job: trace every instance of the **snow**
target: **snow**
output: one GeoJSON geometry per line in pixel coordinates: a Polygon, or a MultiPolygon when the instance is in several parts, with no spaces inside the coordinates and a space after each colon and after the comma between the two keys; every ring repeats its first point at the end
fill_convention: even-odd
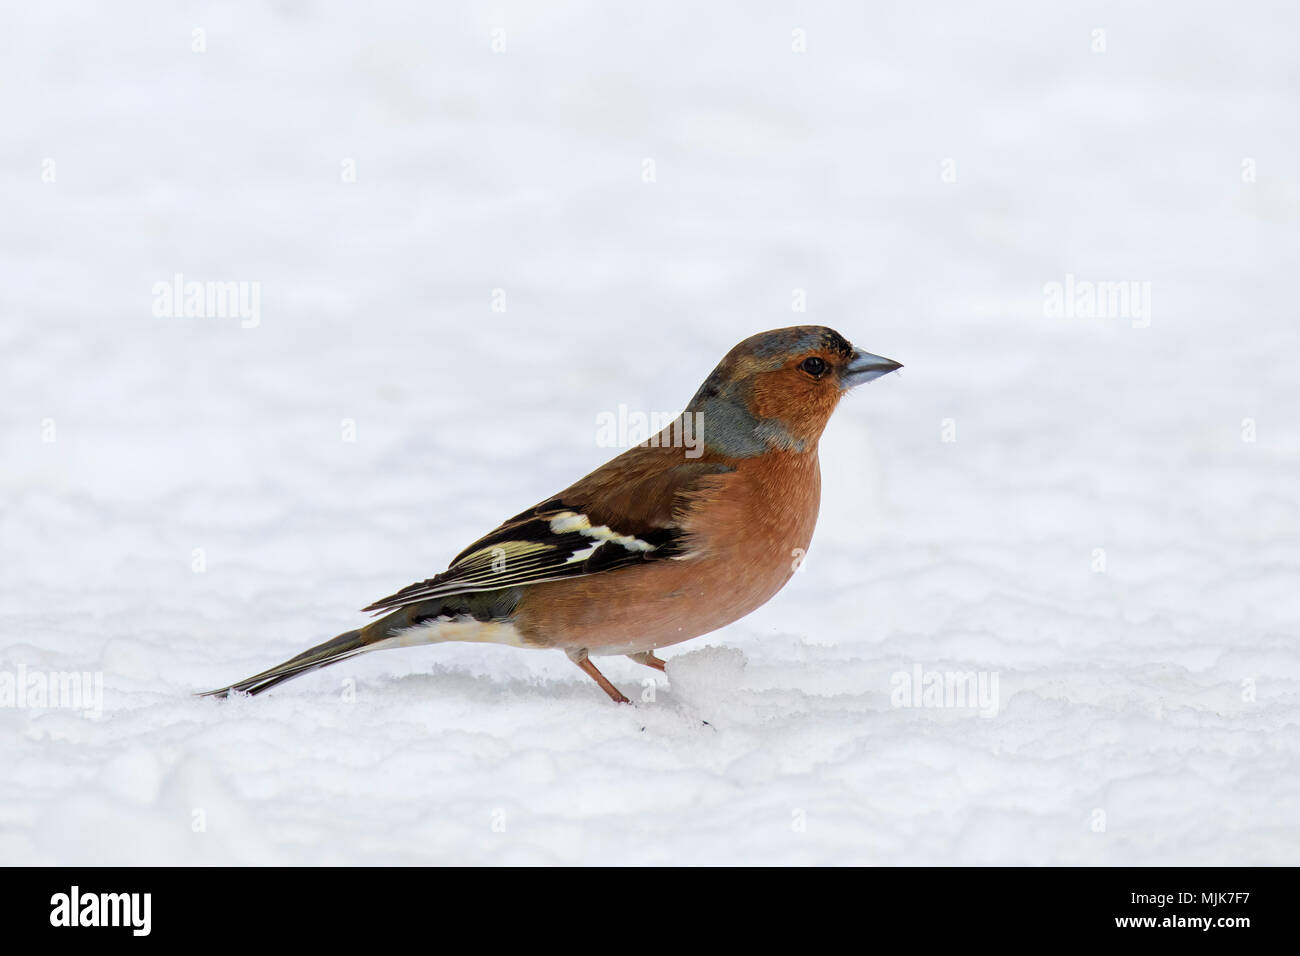
{"type": "Polygon", "coordinates": [[[446,11],[411,2],[328,10],[290,3],[234,7],[148,3],[98,12],[56,1],[0,13],[0,185],[5,213],[0,229],[0,676],[100,673],[103,709],[0,706],[0,862],[11,864],[665,863],[1094,864],[1294,864],[1300,847],[1300,529],[1294,269],[1300,253],[1300,90],[1288,4],[1047,5],[658,4],[644,10],[505,2],[446,11]],[[672,649],[666,676],[617,658],[600,665],[638,703],[617,708],[562,655],[466,643],[371,654],[251,698],[218,703],[189,695],[254,673],[363,620],[358,607],[439,570],[470,540],[606,460],[596,423],[620,409],[676,412],[728,347],[754,331],[817,322],[907,367],[848,398],[824,437],[822,520],[804,568],[773,602],[731,627],[672,649]],[[155,316],[154,285],[185,281],[258,283],[259,318],[155,316]],[[1093,318],[1049,315],[1046,286],[1071,282],[1150,282],[1150,313],[1093,318]],[[894,705],[916,671],[996,677],[996,709],[894,705]]]}

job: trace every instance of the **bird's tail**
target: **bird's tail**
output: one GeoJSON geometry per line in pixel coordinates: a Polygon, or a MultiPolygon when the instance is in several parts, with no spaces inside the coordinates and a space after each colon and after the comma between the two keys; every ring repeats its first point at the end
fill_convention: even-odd
{"type": "Polygon", "coordinates": [[[226,687],[202,693],[197,696],[211,696],[226,697],[236,692],[256,695],[284,681],[376,648],[376,644],[387,636],[383,631],[377,632],[370,627],[345,632],[330,640],[311,648],[279,665],[226,687]]]}
{"type": "Polygon", "coordinates": [[[225,697],[237,692],[256,695],[287,680],[366,652],[388,648],[462,640],[514,644],[519,647],[516,631],[508,622],[520,596],[517,588],[450,596],[403,606],[359,629],[345,632],[274,667],[234,684],[198,695],[225,697]]]}

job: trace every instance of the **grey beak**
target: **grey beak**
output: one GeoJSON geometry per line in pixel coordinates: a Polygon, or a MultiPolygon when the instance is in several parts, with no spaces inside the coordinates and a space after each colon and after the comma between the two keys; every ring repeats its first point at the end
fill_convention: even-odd
{"type": "Polygon", "coordinates": [[[841,382],[844,388],[852,388],[881,377],[903,367],[901,363],[857,349],[855,349],[852,357],[841,376],[841,382]]]}

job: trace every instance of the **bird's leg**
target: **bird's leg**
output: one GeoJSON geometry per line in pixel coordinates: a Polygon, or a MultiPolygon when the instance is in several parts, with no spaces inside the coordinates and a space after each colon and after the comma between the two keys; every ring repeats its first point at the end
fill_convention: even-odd
{"type": "Polygon", "coordinates": [[[594,680],[607,694],[616,703],[630,703],[629,699],[625,696],[602,674],[590,660],[586,649],[572,651],[566,651],[570,659],[594,680]]]}
{"type": "Polygon", "coordinates": [[[644,651],[627,655],[628,658],[636,662],[660,671],[665,671],[665,666],[666,662],[659,658],[651,651],[644,651]]]}

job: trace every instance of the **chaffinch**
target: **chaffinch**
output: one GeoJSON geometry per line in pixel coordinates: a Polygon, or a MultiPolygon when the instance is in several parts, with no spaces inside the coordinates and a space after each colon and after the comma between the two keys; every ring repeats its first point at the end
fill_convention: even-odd
{"type": "Polygon", "coordinates": [[[461,552],[443,573],[409,586],[363,609],[384,615],[259,674],[206,695],[258,694],[288,679],[369,651],[447,641],[491,642],[526,648],[560,648],[617,703],[629,701],[592,663],[590,655],[622,655],[661,671],[666,664],[653,651],[711,632],[741,618],[765,603],[790,579],[810,543],[818,513],[820,493],[819,437],[844,392],[902,367],[899,363],[854,348],[832,328],[802,325],[757,334],[736,345],[706,379],[681,417],[648,441],[631,448],[556,495],[514,517],[461,552]]]}

